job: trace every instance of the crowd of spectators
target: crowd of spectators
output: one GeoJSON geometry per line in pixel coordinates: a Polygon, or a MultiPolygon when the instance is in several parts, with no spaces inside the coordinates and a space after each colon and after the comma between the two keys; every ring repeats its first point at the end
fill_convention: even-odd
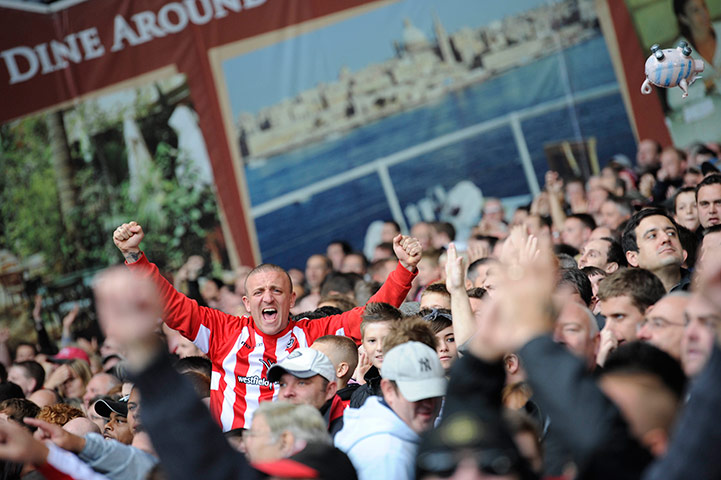
{"type": "Polygon", "coordinates": [[[116,228],[112,239],[126,262],[100,273],[94,281],[95,306],[104,337],[101,342],[78,337],[73,327],[78,309],[63,318],[62,338],[52,339],[44,332],[40,298],[33,313],[39,338],[20,341],[0,331],[0,479],[231,479],[286,478],[362,479],[688,479],[721,479],[721,409],[721,181],[719,144],[693,145],[686,151],[647,139],[640,142],[635,162],[617,154],[589,179],[565,178],[549,170],[543,191],[529,204],[508,212],[502,200],[486,197],[480,221],[467,238],[458,238],[450,222],[418,222],[406,233],[393,220],[385,223],[371,259],[350,246],[356,239],[337,240],[306,260],[304,271],[267,264],[241,268],[224,279],[208,275],[201,256],[191,255],[181,269],[165,277],[142,251],[143,227],[132,220],[116,228]]]}

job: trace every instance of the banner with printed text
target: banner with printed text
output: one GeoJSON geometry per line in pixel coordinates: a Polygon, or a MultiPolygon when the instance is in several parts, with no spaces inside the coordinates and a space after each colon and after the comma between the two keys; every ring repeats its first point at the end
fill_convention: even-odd
{"type": "Polygon", "coordinates": [[[310,254],[322,252],[332,239],[345,239],[356,249],[369,251],[380,235],[380,220],[394,219],[406,230],[416,221],[451,221],[461,239],[478,220],[484,196],[501,197],[508,208],[528,202],[542,188],[551,153],[570,143],[583,143],[585,159],[568,159],[597,166],[618,152],[633,158],[636,138],[660,123],[638,123],[630,111],[600,27],[598,0],[527,0],[480,3],[476,0],[149,0],[67,1],[45,6],[0,2],[0,17],[4,34],[0,39],[0,118],[4,169],[2,213],[3,248],[19,258],[42,252],[47,263],[72,268],[118,260],[109,239],[114,226],[129,219],[139,219],[148,230],[146,252],[166,268],[177,268],[188,255],[203,251],[225,266],[269,262],[300,268],[310,254]]]}

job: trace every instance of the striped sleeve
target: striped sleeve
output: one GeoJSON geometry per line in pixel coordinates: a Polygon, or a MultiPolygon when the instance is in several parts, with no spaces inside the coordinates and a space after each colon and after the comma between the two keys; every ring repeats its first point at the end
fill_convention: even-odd
{"type": "Polygon", "coordinates": [[[186,338],[192,341],[202,351],[207,354],[209,353],[213,335],[219,331],[226,322],[234,321],[235,317],[214,309],[199,306],[197,302],[189,298],[176,290],[160,273],[157,266],[148,261],[147,257],[143,254],[139,260],[131,264],[126,264],[131,270],[151,279],[159,290],[163,300],[164,308],[163,320],[171,328],[178,331],[186,338]]]}

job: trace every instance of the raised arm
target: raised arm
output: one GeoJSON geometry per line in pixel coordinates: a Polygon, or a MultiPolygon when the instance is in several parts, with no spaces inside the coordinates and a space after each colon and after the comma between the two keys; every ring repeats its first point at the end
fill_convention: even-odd
{"type": "Polygon", "coordinates": [[[458,255],[455,245],[450,243],[447,251],[446,274],[446,286],[451,296],[451,307],[453,327],[453,331],[456,343],[462,345],[473,335],[475,328],[473,314],[465,285],[466,273],[466,268],[463,257],[458,255]]]}
{"type": "MultiPolygon", "coordinates": [[[[398,308],[405,300],[412,286],[412,282],[417,273],[416,267],[421,258],[422,248],[418,239],[406,236],[398,235],[393,241],[394,252],[399,260],[399,264],[394,271],[390,273],[388,277],[379,290],[366,303],[388,303],[398,308]]],[[[364,305],[338,315],[327,317],[322,322],[317,320],[309,323],[310,341],[320,336],[328,334],[344,335],[349,337],[359,344],[361,340],[360,335],[361,316],[364,310],[364,305]]]]}
{"type": "MultiPolygon", "coordinates": [[[[388,277],[379,290],[366,303],[383,302],[398,307],[403,303],[411,288],[411,283],[417,273],[417,265],[421,258],[422,248],[419,241],[413,237],[398,235],[393,240],[393,246],[396,256],[399,260],[399,264],[394,271],[390,273],[388,277]]],[[[362,313],[362,306],[358,316],[362,313]]],[[[358,319],[358,326],[360,323],[360,319],[358,319]]]]}
{"type": "Polygon", "coordinates": [[[563,209],[562,203],[563,195],[563,182],[559,177],[558,173],[553,171],[548,171],[545,176],[546,188],[548,193],[550,210],[552,220],[555,230],[559,232],[563,231],[566,215],[563,209]]]}
{"type": "Polygon", "coordinates": [[[170,327],[178,331],[184,336],[194,342],[203,352],[208,353],[213,332],[226,322],[233,317],[217,310],[199,306],[197,302],[179,292],[159,273],[158,269],[154,264],[150,263],[140,249],[140,244],[144,236],[143,228],[135,222],[129,222],[120,226],[114,231],[113,238],[115,244],[125,258],[128,268],[140,275],[151,280],[159,292],[163,301],[163,321],[170,327]]]}
{"type": "Polygon", "coordinates": [[[9,328],[5,327],[0,328],[0,363],[5,366],[6,369],[9,369],[12,364],[12,361],[7,343],[10,338],[10,333],[9,328]]]}

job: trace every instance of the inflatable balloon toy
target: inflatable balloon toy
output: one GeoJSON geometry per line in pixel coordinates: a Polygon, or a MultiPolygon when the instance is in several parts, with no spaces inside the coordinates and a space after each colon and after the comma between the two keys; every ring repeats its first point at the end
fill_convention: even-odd
{"type": "Polygon", "coordinates": [[[677,48],[661,50],[656,43],[651,47],[652,55],[646,60],[645,67],[646,78],[642,85],[641,91],[644,95],[652,92],[651,84],[665,88],[679,86],[683,92],[682,98],[686,98],[688,94],[688,86],[701,77],[696,75],[704,70],[704,62],[699,59],[694,59],[690,57],[692,50],[685,41],[681,41],[677,48]]]}

